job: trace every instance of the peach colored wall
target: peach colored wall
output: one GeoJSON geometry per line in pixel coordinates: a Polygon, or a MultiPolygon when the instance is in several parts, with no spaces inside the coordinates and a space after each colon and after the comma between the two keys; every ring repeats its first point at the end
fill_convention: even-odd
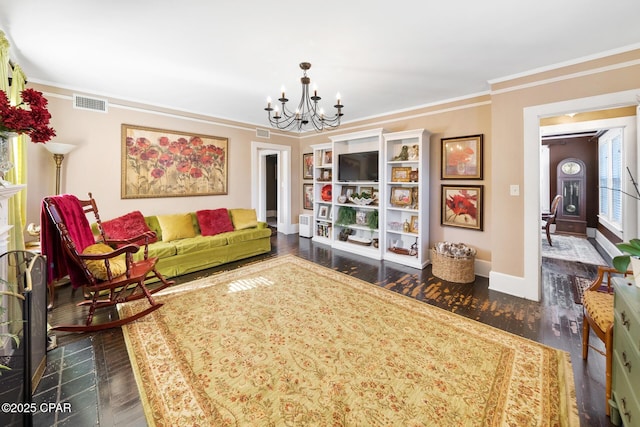
{"type": "MultiPolygon", "coordinates": [[[[177,112],[158,112],[117,107],[115,100],[111,102],[107,113],[88,111],[73,108],[71,94],[60,89],[33,85],[36,89],[42,90],[49,101],[49,108],[52,115],[52,124],[58,134],[53,141],[75,144],[77,148],[66,156],[62,164],[61,192],[74,194],[81,198],[91,191],[97,200],[102,219],[112,218],[133,210],[139,210],[147,215],[185,212],[203,209],[226,207],[251,207],[251,141],[292,146],[292,158],[297,160],[300,156],[296,138],[280,137],[272,133],[272,137],[268,140],[256,137],[255,127],[244,124],[233,124],[222,126],[214,123],[220,120],[177,112]],[[150,127],[225,137],[229,140],[229,158],[228,195],[211,196],[131,199],[121,199],[121,127],[122,123],[150,127]]],[[[51,154],[40,144],[29,144],[28,151],[27,223],[39,223],[40,202],[44,196],[53,194],[55,189],[55,165],[51,154]]],[[[292,204],[294,213],[300,203],[298,191],[292,191],[292,204]]],[[[292,180],[295,184],[300,177],[298,169],[292,165],[292,180]]]]}

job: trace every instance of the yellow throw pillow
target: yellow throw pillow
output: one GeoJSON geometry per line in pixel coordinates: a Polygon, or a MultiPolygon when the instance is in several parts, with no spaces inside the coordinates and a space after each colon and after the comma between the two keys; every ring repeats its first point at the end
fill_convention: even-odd
{"type": "MultiPolygon", "coordinates": [[[[85,260],[86,265],[95,278],[102,280],[108,280],[106,264],[104,260],[91,260],[87,261],[85,260]]],[[[123,255],[109,259],[109,264],[113,279],[114,278],[125,274],[127,269],[125,255],[123,255]]],[[[114,249],[103,243],[98,243],[89,246],[83,250],[82,254],[89,255],[102,254],[112,252],[114,249]]]]}
{"type": "Polygon", "coordinates": [[[255,209],[230,209],[229,211],[233,224],[235,230],[240,230],[250,228],[254,228],[258,225],[257,218],[255,209]]]}
{"type": "Polygon", "coordinates": [[[166,242],[186,238],[195,237],[196,235],[193,225],[192,218],[190,213],[183,214],[159,215],[157,217],[162,233],[162,240],[166,242]]]}

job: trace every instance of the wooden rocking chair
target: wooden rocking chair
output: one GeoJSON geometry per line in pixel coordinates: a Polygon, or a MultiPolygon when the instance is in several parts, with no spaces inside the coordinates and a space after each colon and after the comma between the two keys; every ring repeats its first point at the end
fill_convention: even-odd
{"type": "Polygon", "coordinates": [[[71,195],[45,197],[43,201],[42,229],[49,229],[43,236],[43,251],[52,259],[48,259],[50,280],[55,280],[68,272],[73,288],[82,287],[85,298],[78,306],[89,305],[89,312],[84,325],[55,325],[52,330],[79,332],[89,332],[121,326],[140,318],[161,307],[162,303],[156,303],[151,295],[175,283],[166,279],[156,271],[157,258],[148,258],[148,242],[156,233],[148,232],[127,240],[108,240],[102,226],[95,201],[89,192],[89,200],[80,200],[71,195]],[[97,308],[114,306],[119,303],[135,300],[146,297],[150,305],[147,309],[128,317],[93,325],[94,312],[97,308]],[[91,212],[95,218],[100,235],[96,241],[86,216],[91,212]],[[150,291],[145,284],[146,279],[157,277],[162,284],[150,291]],[[140,250],[140,241],[144,247],[144,259],[137,261],[133,261],[133,255],[140,250]]]}

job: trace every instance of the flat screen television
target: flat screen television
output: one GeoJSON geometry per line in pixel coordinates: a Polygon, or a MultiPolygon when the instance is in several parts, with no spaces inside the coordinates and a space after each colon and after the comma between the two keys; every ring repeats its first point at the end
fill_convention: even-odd
{"type": "Polygon", "coordinates": [[[352,181],[378,181],[378,167],[379,151],[371,151],[369,152],[347,153],[338,155],[338,180],[343,182],[352,181]]]}

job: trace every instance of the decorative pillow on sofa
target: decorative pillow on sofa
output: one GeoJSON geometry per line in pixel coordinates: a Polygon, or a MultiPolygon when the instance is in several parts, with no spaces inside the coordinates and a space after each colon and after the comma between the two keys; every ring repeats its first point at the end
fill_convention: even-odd
{"type": "MultiPolygon", "coordinates": [[[[106,265],[104,260],[85,260],[86,265],[95,278],[102,280],[108,280],[107,270],[106,265]]],[[[113,279],[114,278],[125,274],[127,269],[125,255],[123,255],[109,259],[109,264],[113,279]]],[[[112,252],[114,249],[103,243],[98,243],[89,246],[84,249],[82,253],[86,255],[93,254],[102,254],[112,252]]]]}
{"type": "Polygon", "coordinates": [[[185,214],[158,215],[157,217],[162,233],[162,240],[166,242],[169,241],[193,237],[196,235],[192,221],[192,217],[190,213],[183,213],[185,214]]]}
{"type": "MultiPolygon", "coordinates": [[[[151,231],[146,222],[143,215],[140,211],[134,211],[124,215],[102,223],[103,228],[108,238],[116,240],[123,240],[132,238],[140,235],[145,232],[151,231]]],[[[134,243],[140,244],[144,244],[144,238],[142,238],[134,243]]],[[[149,243],[156,242],[158,238],[154,237],[149,240],[149,243]]]]}
{"type": "Polygon", "coordinates": [[[234,231],[234,227],[232,223],[227,208],[219,208],[221,209],[209,210],[200,210],[195,213],[197,217],[202,236],[211,236],[226,232],[234,231]]]}
{"type": "Polygon", "coordinates": [[[230,209],[229,211],[235,230],[239,230],[244,229],[257,227],[257,218],[255,209],[230,209]]]}

